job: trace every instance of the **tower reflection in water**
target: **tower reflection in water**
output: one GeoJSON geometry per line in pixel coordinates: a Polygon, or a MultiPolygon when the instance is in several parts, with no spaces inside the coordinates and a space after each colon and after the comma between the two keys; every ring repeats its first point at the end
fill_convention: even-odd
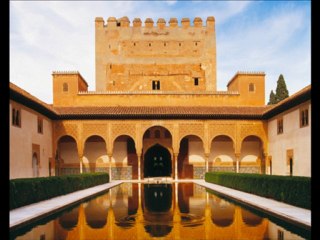
{"type": "Polygon", "coordinates": [[[203,187],[192,183],[156,184],[124,183],[93,199],[69,210],[56,219],[49,222],[44,225],[36,226],[30,231],[15,239],[41,239],[41,236],[46,236],[42,239],[77,239],[81,240],[88,239],[148,239],[152,238],[171,239],[277,239],[280,230],[284,233],[285,239],[305,239],[287,230],[260,216],[233,204],[215,195],[207,193],[203,187]]]}

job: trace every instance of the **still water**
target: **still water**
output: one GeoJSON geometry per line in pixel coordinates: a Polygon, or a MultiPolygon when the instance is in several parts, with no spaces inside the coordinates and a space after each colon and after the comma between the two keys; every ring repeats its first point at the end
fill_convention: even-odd
{"type": "Polygon", "coordinates": [[[292,239],[310,239],[310,232],[283,222],[277,219],[247,208],[236,203],[209,192],[205,188],[193,183],[154,184],[124,183],[87,201],[72,207],[64,211],[18,231],[10,233],[10,238],[20,240],[24,239],[31,240],[49,240],[53,239],[62,240],[73,240],[126,239],[179,239],[183,240],[194,239],[224,239],[228,240],[237,239],[241,240],[248,239],[273,239],[277,240],[292,239]]]}

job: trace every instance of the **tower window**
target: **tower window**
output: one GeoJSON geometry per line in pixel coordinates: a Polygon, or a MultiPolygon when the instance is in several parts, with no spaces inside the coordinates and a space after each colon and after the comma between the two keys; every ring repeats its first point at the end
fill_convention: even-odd
{"type": "Polygon", "coordinates": [[[195,46],[197,46],[197,42],[195,42],[195,46]]]}
{"type": "Polygon", "coordinates": [[[160,81],[156,80],[153,80],[152,83],[152,90],[160,90],[160,81]]]}
{"type": "Polygon", "coordinates": [[[254,92],[255,90],[255,85],[252,83],[250,83],[249,86],[249,92],[254,92]]]}
{"type": "Polygon", "coordinates": [[[63,83],[63,92],[68,92],[68,83],[63,83]]]}
{"type": "Polygon", "coordinates": [[[151,47],[151,43],[149,43],[149,47],[151,47]]]}
{"type": "Polygon", "coordinates": [[[132,44],[135,46],[136,46],[136,43],[132,44]]]}
{"type": "Polygon", "coordinates": [[[194,78],[194,85],[197,86],[199,85],[199,78],[194,78]]]}
{"type": "Polygon", "coordinates": [[[179,43],[179,46],[181,46],[181,43],[179,43]]]}
{"type": "Polygon", "coordinates": [[[166,46],[166,43],[164,43],[164,46],[166,46]]]}

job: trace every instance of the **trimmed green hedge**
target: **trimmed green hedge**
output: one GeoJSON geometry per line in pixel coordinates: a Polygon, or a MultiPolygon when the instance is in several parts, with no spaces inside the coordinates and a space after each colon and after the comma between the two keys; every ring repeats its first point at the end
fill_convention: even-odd
{"type": "Polygon", "coordinates": [[[307,209],[311,209],[311,177],[285,176],[268,175],[254,174],[247,174],[224,172],[207,172],[205,175],[205,181],[231,188],[246,192],[255,194],[264,197],[269,198],[307,209]]]}
{"type": "Polygon", "coordinates": [[[85,173],[83,174],[72,175],[58,176],[49,177],[31,178],[26,178],[16,179],[10,180],[10,210],[16,208],[48,199],[73,192],[109,182],[109,175],[106,173],[85,173]]]}

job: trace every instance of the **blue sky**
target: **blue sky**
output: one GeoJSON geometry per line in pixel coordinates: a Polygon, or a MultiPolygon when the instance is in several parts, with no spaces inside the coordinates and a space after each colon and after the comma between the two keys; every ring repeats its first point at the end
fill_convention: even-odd
{"type": "Polygon", "coordinates": [[[216,20],[217,66],[217,90],[224,91],[228,82],[237,71],[262,71],[266,73],[266,104],[271,90],[275,90],[277,81],[280,74],[284,75],[290,95],[311,83],[311,1],[160,1],[127,1],[123,2],[115,1],[80,2],[70,1],[65,2],[61,1],[36,1],[32,2],[10,1],[10,81],[47,103],[52,103],[52,71],[79,71],[89,84],[89,90],[95,90],[94,18],[99,16],[105,19],[111,16],[118,18],[128,16],[131,22],[137,16],[143,21],[150,16],[155,21],[161,17],[167,21],[172,17],[176,17],[179,21],[184,17],[189,17],[192,23],[194,17],[201,17],[205,23],[207,16],[214,16],[216,20]]]}

